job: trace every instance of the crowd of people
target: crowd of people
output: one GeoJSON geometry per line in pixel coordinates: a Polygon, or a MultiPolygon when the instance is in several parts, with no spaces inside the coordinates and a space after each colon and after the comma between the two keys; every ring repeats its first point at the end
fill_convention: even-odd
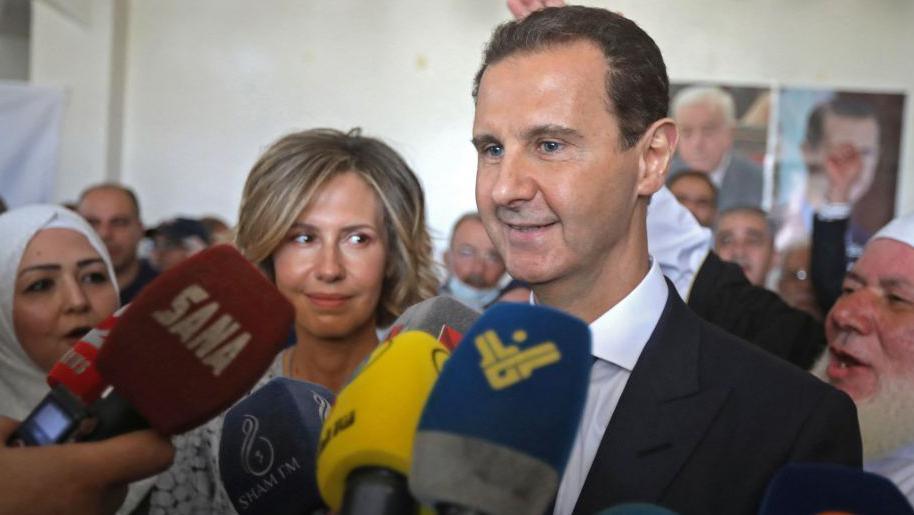
{"type": "MultiPolygon", "coordinates": [[[[825,463],[865,470],[888,479],[912,502],[914,497],[914,215],[900,216],[865,241],[849,223],[850,208],[872,181],[873,140],[863,149],[828,133],[843,123],[872,123],[871,115],[837,103],[823,104],[810,120],[807,156],[826,193],[803,204],[814,234],[775,253],[776,221],[762,208],[762,167],[733,151],[734,104],[728,93],[713,87],[685,88],[671,100],[664,59],[653,40],[630,19],[603,9],[561,5],[561,1],[513,0],[508,4],[518,19],[495,29],[473,84],[475,107],[472,142],[478,154],[476,210],[455,220],[439,273],[426,223],[426,206],[420,181],[403,158],[381,139],[354,130],[314,129],[283,135],[265,150],[246,177],[237,220],[231,227],[218,219],[177,217],[145,229],[137,193],[125,184],[107,183],[87,187],[72,206],[18,206],[0,215],[0,416],[0,434],[5,440],[47,393],[46,374],[73,344],[166,271],[211,245],[231,243],[273,283],[295,312],[289,341],[254,389],[277,377],[312,382],[338,393],[383,338],[383,331],[408,307],[440,293],[481,311],[499,302],[527,302],[555,307],[586,322],[591,329],[593,362],[581,423],[554,497],[554,514],[590,514],[624,502],[647,502],[681,513],[759,513],[770,481],[789,463],[825,463]]],[[[147,429],[100,442],[2,449],[0,467],[20,471],[0,488],[0,513],[234,513],[219,476],[220,416],[189,432],[169,440],[147,429]]]]}

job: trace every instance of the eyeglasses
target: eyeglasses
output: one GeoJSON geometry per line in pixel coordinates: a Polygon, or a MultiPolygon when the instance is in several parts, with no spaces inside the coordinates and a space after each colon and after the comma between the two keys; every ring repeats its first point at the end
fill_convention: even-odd
{"type": "Polygon", "coordinates": [[[461,245],[456,248],[455,255],[458,259],[467,261],[472,260],[482,260],[487,263],[501,266],[503,262],[499,254],[493,250],[494,251],[481,252],[473,246],[467,245],[461,245]]]}

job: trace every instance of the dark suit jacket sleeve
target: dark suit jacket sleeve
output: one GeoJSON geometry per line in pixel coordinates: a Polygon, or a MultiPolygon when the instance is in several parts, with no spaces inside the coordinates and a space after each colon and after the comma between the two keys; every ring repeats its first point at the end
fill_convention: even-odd
{"type": "Polygon", "coordinates": [[[793,447],[789,461],[796,462],[842,464],[858,468],[862,466],[862,446],[856,408],[850,397],[836,389],[830,389],[823,396],[805,422],[793,447]]]}
{"type": "Polygon", "coordinates": [[[813,222],[810,271],[813,288],[818,303],[823,313],[827,313],[841,294],[843,280],[847,267],[845,237],[848,227],[848,219],[842,219],[826,221],[821,219],[816,215],[813,222]]]}
{"type": "Polygon", "coordinates": [[[701,318],[772,353],[804,369],[809,369],[826,345],[823,325],[807,314],[789,306],[775,293],[749,283],[738,265],[723,262],[714,252],[710,252],[696,275],[689,297],[688,304],[701,318]]]}

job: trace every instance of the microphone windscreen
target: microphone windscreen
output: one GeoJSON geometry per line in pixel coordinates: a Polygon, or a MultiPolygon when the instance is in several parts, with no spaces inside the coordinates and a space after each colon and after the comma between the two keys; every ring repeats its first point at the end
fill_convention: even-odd
{"type": "Polygon", "coordinates": [[[417,330],[425,332],[436,338],[449,350],[453,350],[461,340],[463,334],[467,332],[480,316],[480,312],[463,304],[451,296],[440,295],[418,303],[408,308],[393,322],[388,338],[394,337],[401,332],[412,330],[417,330]]]}
{"type": "Polygon", "coordinates": [[[65,387],[85,404],[89,405],[96,401],[108,385],[99,372],[96,365],[98,350],[106,340],[110,331],[125,308],[121,308],[105,319],[97,326],[92,329],[70,348],[64,354],[52,367],[46,380],[51,388],[61,385],[65,387]]]}
{"type": "Polygon", "coordinates": [[[325,387],[316,384],[279,377],[273,379],[228,410],[224,418],[219,451],[219,469],[223,485],[237,513],[241,515],[252,514],[293,515],[309,514],[324,506],[318,491],[315,472],[317,448],[323,421],[329,411],[334,399],[333,393],[325,387]]]}
{"type": "Polygon", "coordinates": [[[592,360],[590,330],[582,321],[551,308],[512,303],[497,305],[487,310],[468,333],[453,354],[430,395],[418,427],[410,476],[410,489],[419,500],[433,505],[439,502],[461,506],[492,515],[519,513],[542,513],[554,496],[574,440],[586,397],[592,360]]]}
{"type": "Polygon", "coordinates": [[[69,348],[59,360],[53,365],[48,374],[47,381],[51,388],[61,385],[78,398],[86,405],[90,405],[100,397],[107,384],[98,371],[96,365],[97,357],[99,352],[97,348],[85,341],[77,341],[73,346],[69,348]]]}
{"type": "Polygon", "coordinates": [[[235,249],[227,245],[217,245],[197,254],[159,276],[142,290],[112,329],[98,356],[98,367],[104,377],[156,430],[165,435],[185,432],[205,422],[229,406],[249,390],[263,374],[283,345],[293,318],[293,308],[271,283],[235,249]]]}
{"type": "Polygon", "coordinates": [[[849,513],[891,515],[913,515],[914,510],[905,496],[893,482],[882,476],[850,467],[831,464],[793,463],[782,467],[769,484],[758,515],[804,515],[816,513],[849,513]]]}
{"type": "Polygon", "coordinates": [[[426,333],[418,331],[402,333],[378,347],[349,384],[340,392],[322,431],[319,448],[317,472],[319,489],[327,505],[334,511],[340,511],[347,478],[352,471],[361,467],[374,467],[391,470],[405,476],[409,470],[416,426],[429,392],[449,354],[444,346],[426,333]]]}

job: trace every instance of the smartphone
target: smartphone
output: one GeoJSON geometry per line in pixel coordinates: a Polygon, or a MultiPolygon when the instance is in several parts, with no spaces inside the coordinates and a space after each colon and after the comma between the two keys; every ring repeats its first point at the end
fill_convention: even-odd
{"type": "Polygon", "coordinates": [[[62,386],[54,387],[50,392],[29,415],[16,430],[7,442],[7,446],[41,446],[66,442],[71,439],[83,420],[87,418],[88,412],[82,401],[62,386]]]}

